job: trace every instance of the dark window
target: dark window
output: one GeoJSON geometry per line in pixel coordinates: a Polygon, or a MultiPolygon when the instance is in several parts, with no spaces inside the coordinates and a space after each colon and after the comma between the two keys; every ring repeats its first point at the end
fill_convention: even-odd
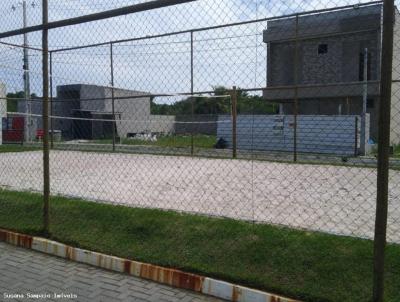
{"type": "MultiPolygon", "coordinates": [[[[364,61],[365,53],[363,52],[362,51],[359,55],[359,81],[364,81],[364,61]]],[[[367,80],[371,80],[371,54],[372,53],[368,52],[367,71],[367,80]]]]}
{"type": "Polygon", "coordinates": [[[374,108],[374,99],[367,99],[367,108],[374,108]]]}
{"type": "Polygon", "coordinates": [[[326,44],[319,44],[318,47],[318,54],[324,54],[328,53],[328,45],[326,44]]]}

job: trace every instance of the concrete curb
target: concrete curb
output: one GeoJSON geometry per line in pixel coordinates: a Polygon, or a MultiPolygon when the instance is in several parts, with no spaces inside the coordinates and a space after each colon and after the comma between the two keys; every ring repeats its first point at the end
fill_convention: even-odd
{"type": "Polygon", "coordinates": [[[78,262],[122,273],[168,285],[178,288],[189,290],[234,302],[298,302],[298,301],[286,298],[261,291],[198,275],[184,272],[182,271],[153,265],[116,257],[72,247],[61,243],[38,237],[21,234],[0,229],[0,240],[13,245],[33,250],[78,262]]]}

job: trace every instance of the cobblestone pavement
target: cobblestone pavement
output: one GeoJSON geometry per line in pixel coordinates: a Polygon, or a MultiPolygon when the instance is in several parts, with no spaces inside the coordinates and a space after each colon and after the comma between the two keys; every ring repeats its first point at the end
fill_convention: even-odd
{"type": "Polygon", "coordinates": [[[28,250],[12,246],[4,243],[0,243],[0,301],[102,301],[106,302],[113,301],[136,301],[197,302],[207,301],[212,302],[218,302],[219,300],[190,292],[147,281],[123,274],[108,271],[101,269],[28,250]],[[37,294],[41,296],[36,297],[31,295],[37,294]]]}

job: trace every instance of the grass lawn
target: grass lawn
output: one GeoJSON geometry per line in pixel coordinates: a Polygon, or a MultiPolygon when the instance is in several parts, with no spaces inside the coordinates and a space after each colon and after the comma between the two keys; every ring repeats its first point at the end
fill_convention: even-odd
{"type": "Polygon", "coordinates": [[[11,144],[9,145],[0,145],[0,153],[13,152],[19,152],[34,151],[41,150],[41,147],[27,146],[16,144],[11,144]]]}
{"type": "Polygon", "coordinates": [[[394,145],[393,148],[393,156],[396,157],[400,157],[400,144],[396,144],[398,145],[394,145]]]}
{"type": "MultiPolygon", "coordinates": [[[[153,141],[147,141],[136,139],[130,139],[124,138],[121,143],[127,145],[150,145],[162,147],[166,147],[185,148],[191,147],[191,135],[184,136],[186,135],[177,135],[175,136],[162,136],[157,138],[157,141],[151,142],[153,141]]],[[[198,148],[213,148],[217,140],[216,136],[200,135],[194,135],[194,146],[198,148]]],[[[113,140],[107,139],[102,140],[97,140],[91,141],[94,143],[111,144],[113,140]]]]}
{"type": "MultiPolygon", "coordinates": [[[[180,269],[225,280],[307,301],[370,301],[372,289],[372,257],[373,245],[371,241],[292,229],[268,225],[255,224],[227,219],[222,219],[149,209],[141,209],[101,204],[59,197],[51,197],[51,238],[71,245],[131,259],[180,269]]],[[[40,235],[42,202],[39,194],[15,192],[1,190],[0,195],[0,227],[25,233],[40,235]]],[[[386,301],[400,301],[400,245],[388,245],[387,250],[386,301]]]]}

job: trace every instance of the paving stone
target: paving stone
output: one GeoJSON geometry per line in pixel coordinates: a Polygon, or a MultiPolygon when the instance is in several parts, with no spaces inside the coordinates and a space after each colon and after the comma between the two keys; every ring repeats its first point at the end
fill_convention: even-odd
{"type": "Polygon", "coordinates": [[[78,295],[78,299],[49,299],[45,301],[71,301],[84,302],[88,301],[121,302],[144,302],[148,301],[185,302],[216,302],[221,300],[211,298],[191,292],[167,286],[115,272],[105,270],[32,251],[16,247],[0,242],[0,301],[18,301],[18,299],[4,299],[3,293],[55,293],[74,294],[78,295]]]}

